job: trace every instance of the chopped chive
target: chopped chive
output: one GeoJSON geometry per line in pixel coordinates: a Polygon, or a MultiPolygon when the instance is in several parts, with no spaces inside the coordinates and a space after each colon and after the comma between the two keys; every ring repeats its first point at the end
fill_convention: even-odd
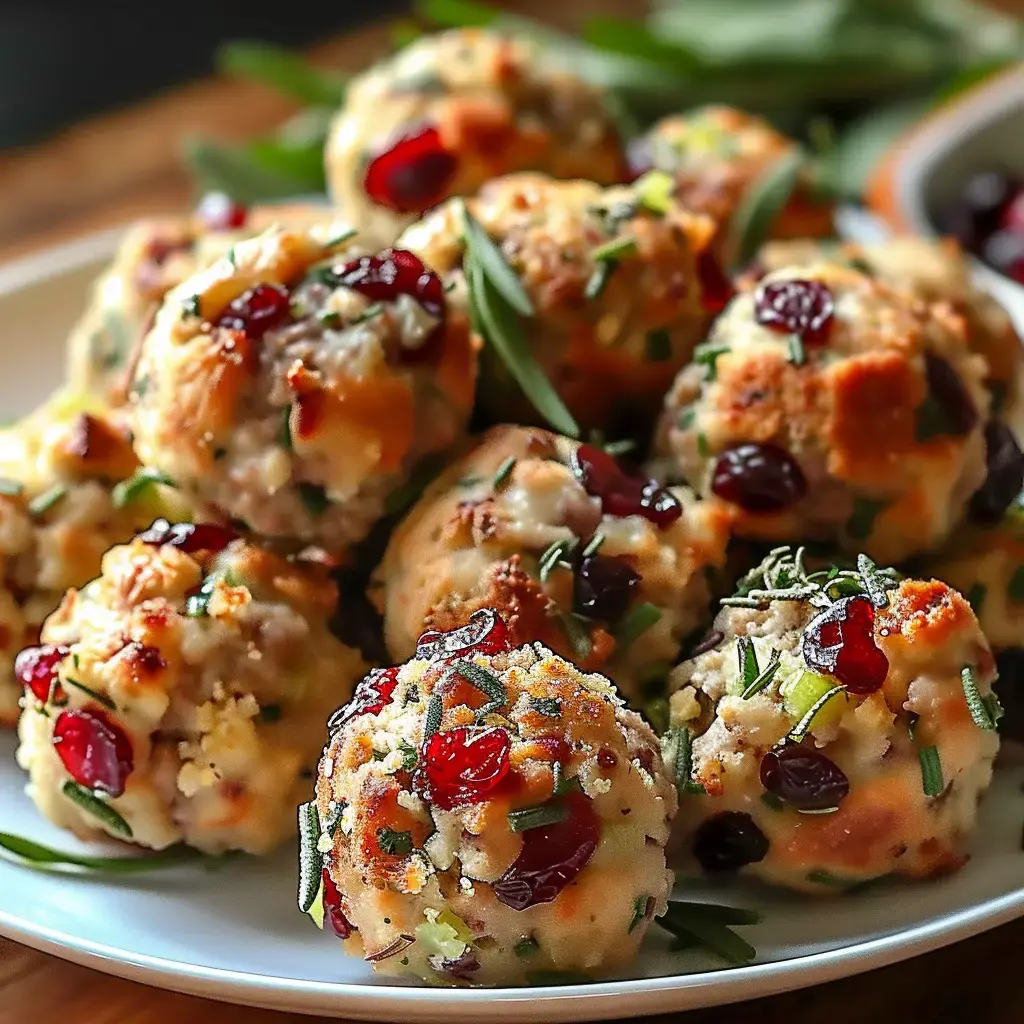
{"type": "Polygon", "coordinates": [[[188,316],[201,317],[201,296],[197,293],[183,299],[182,305],[184,313],[188,316]]]}
{"type": "Polygon", "coordinates": [[[67,494],[67,488],[63,485],[58,484],[44,492],[29,502],[27,508],[29,515],[34,518],[43,515],[61,500],[67,494]]]}
{"type": "Polygon", "coordinates": [[[773,649],[769,663],[765,668],[744,690],[741,699],[748,700],[771,684],[779,667],[781,656],[779,650],[773,649]]]}
{"type": "Polygon", "coordinates": [[[315,517],[319,517],[330,507],[331,503],[325,489],[321,486],[303,480],[295,486],[302,503],[310,514],[315,517]]]}
{"type": "Polygon", "coordinates": [[[568,560],[578,543],[576,538],[554,541],[541,555],[538,562],[540,579],[542,583],[546,583],[551,573],[557,567],[568,560]]]}
{"type": "Polygon", "coordinates": [[[645,633],[660,621],[663,613],[658,607],[649,602],[643,602],[630,610],[619,623],[615,633],[616,646],[623,651],[629,647],[645,633]]]}
{"type": "Polygon", "coordinates": [[[233,268],[237,268],[236,255],[236,251],[234,246],[231,246],[225,255],[228,261],[233,268]]]}
{"type": "Polygon", "coordinates": [[[60,851],[12,834],[0,832],[0,848],[29,865],[37,866],[60,865],[77,867],[100,873],[125,875],[173,867],[207,856],[195,849],[179,844],[148,856],[100,857],[79,855],[60,851]]]}
{"type": "Polygon", "coordinates": [[[453,667],[455,672],[464,678],[493,702],[499,706],[504,706],[508,700],[506,688],[499,678],[486,668],[472,661],[464,660],[456,663],[453,667]]]}
{"type": "Polygon", "coordinates": [[[337,327],[344,321],[340,313],[334,310],[322,310],[316,314],[317,321],[323,325],[329,327],[337,327]]]}
{"type": "Polygon", "coordinates": [[[514,947],[514,951],[517,957],[521,959],[527,959],[536,954],[539,950],[539,944],[536,939],[531,936],[526,936],[518,941],[514,947]]]}
{"type": "MultiPolygon", "coordinates": [[[[741,965],[749,963],[756,957],[756,951],[751,945],[741,938],[716,914],[706,912],[701,904],[687,904],[671,902],[667,913],[654,922],[677,937],[686,940],[696,939],[700,945],[730,963],[741,965]]],[[[748,919],[737,923],[749,923],[748,919]]],[[[726,911],[732,908],[719,908],[726,911]]]]}
{"type": "Polygon", "coordinates": [[[709,443],[706,434],[702,431],[698,431],[696,438],[696,444],[699,456],[703,458],[709,457],[711,453],[709,443]]]}
{"type": "Polygon", "coordinates": [[[164,473],[156,469],[145,467],[141,467],[131,477],[116,484],[111,493],[112,502],[115,508],[123,508],[138,498],[155,485],[175,486],[174,481],[164,473]]]}
{"type": "Polygon", "coordinates": [[[315,802],[311,801],[298,806],[298,828],[300,844],[299,862],[298,905],[301,912],[308,913],[315,900],[321,886],[323,863],[323,856],[318,847],[320,835],[320,826],[318,810],[315,802]]]}
{"type": "Polygon", "coordinates": [[[385,854],[395,856],[407,856],[412,852],[413,846],[411,832],[393,830],[386,827],[377,828],[376,834],[378,845],[385,854]]]}
{"type": "Polygon", "coordinates": [[[648,361],[657,362],[662,362],[670,360],[672,356],[672,348],[671,337],[668,331],[664,329],[658,329],[648,333],[645,338],[645,356],[648,361]]]}
{"type": "Polygon", "coordinates": [[[593,644],[588,626],[588,621],[575,613],[570,612],[559,615],[557,620],[577,659],[584,660],[589,656],[593,648],[593,644]]]}
{"type": "Polygon", "coordinates": [[[648,895],[642,895],[635,898],[633,905],[633,913],[626,932],[631,933],[643,922],[647,916],[647,908],[652,898],[648,895]]]}
{"type": "Polygon", "coordinates": [[[812,705],[789,734],[789,738],[795,742],[801,742],[810,730],[814,720],[825,705],[835,696],[844,690],[843,686],[837,685],[826,692],[812,705]]]}
{"type": "Polygon", "coordinates": [[[663,739],[664,760],[673,772],[676,787],[680,795],[687,793],[699,794],[704,792],[704,787],[692,777],[692,747],[693,735],[687,727],[683,726],[675,730],[670,730],[663,739]]]}
{"type": "Polygon", "coordinates": [[[510,478],[518,461],[515,457],[509,456],[501,464],[495,474],[493,480],[493,486],[495,490],[500,490],[510,478]]]}
{"type": "Polygon", "coordinates": [[[0,477],[0,495],[11,496],[16,496],[21,494],[24,490],[24,486],[21,482],[11,478],[0,477]]]}
{"type": "Polygon", "coordinates": [[[611,277],[618,265],[615,261],[599,262],[587,282],[584,291],[585,299],[594,300],[602,295],[611,277]]]}
{"type": "Polygon", "coordinates": [[[729,351],[728,346],[704,344],[699,346],[694,350],[693,361],[705,367],[707,381],[714,381],[717,376],[717,361],[719,357],[729,351]]]}
{"type": "Polygon", "coordinates": [[[397,748],[402,756],[402,770],[411,771],[417,766],[419,759],[419,753],[417,748],[402,740],[397,748]]]}
{"type": "Polygon", "coordinates": [[[829,806],[831,807],[819,808],[798,808],[798,813],[806,815],[829,815],[838,812],[838,806],[829,806]]]}
{"type": "Polygon", "coordinates": [[[806,355],[802,339],[799,334],[793,333],[788,336],[788,359],[790,363],[796,366],[802,366],[806,360],[806,355]]]}
{"type": "Polygon", "coordinates": [[[743,683],[743,692],[751,687],[761,674],[754,645],[752,638],[740,635],[737,639],[737,652],[738,670],[743,683]]]}
{"type": "Polygon", "coordinates": [[[614,441],[606,442],[603,446],[604,451],[608,454],[616,458],[620,456],[628,454],[636,448],[636,441],[627,438],[614,441]]]}
{"type": "Polygon", "coordinates": [[[568,817],[568,810],[563,802],[555,800],[536,806],[508,812],[507,817],[510,828],[515,832],[519,833],[563,821],[568,817]]]}
{"type": "Polygon", "coordinates": [[[350,240],[358,234],[358,229],[351,227],[341,231],[336,235],[331,237],[326,243],[325,247],[331,249],[341,245],[350,240]]]}
{"type": "Polygon", "coordinates": [[[441,696],[435,693],[430,696],[425,715],[424,730],[424,741],[437,732],[440,727],[443,715],[443,705],[441,696]]]}
{"type": "Polygon", "coordinates": [[[95,792],[71,780],[67,780],[61,789],[64,796],[101,821],[111,831],[125,838],[133,838],[133,833],[130,825],[116,810],[103,800],[98,797],[95,792]]]}
{"type": "Polygon", "coordinates": [[[604,535],[599,529],[592,537],[583,550],[583,557],[589,557],[597,553],[603,544],[605,539],[604,535]]]}
{"type": "Polygon", "coordinates": [[[1024,566],[1017,568],[1010,580],[1008,587],[1008,593],[1011,600],[1016,603],[1024,602],[1024,566]]]}
{"type": "Polygon", "coordinates": [[[560,761],[554,761],[552,768],[553,779],[552,782],[552,791],[554,796],[565,796],[572,792],[576,792],[581,790],[581,785],[577,777],[565,777],[563,766],[560,761]]]}
{"type": "Polygon", "coordinates": [[[625,257],[635,255],[637,251],[637,243],[635,238],[629,234],[618,238],[612,239],[593,249],[590,254],[592,260],[599,262],[617,261],[625,257]]]}
{"type": "Polygon", "coordinates": [[[282,415],[281,422],[277,436],[277,443],[284,449],[289,451],[293,450],[293,439],[291,431],[290,420],[292,407],[289,405],[284,407],[282,415]]]}
{"type": "Polygon", "coordinates": [[[370,304],[358,314],[351,319],[350,324],[355,325],[370,321],[384,312],[384,305],[381,301],[370,304]]]}
{"type": "Polygon", "coordinates": [[[925,795],[929,797],[937,797],[941,795],[944,789],[943,771],[939,754],[935,745],[918,749],[922,778],[922,784],[925,795]]]}
{"type": "Polygon", "coordinates": [[[540,714],[547,717],[559,717],[561,713],[561,706],[559,701],[555,698],[547,698],[531,697],[530,702],[531,708],[540,714]]]}
{"type": "Polygon", "coordinates": [[[961,673],[961,679],[967,705],[973,720],[978,727],[989,732],[997,727],[995,718],[990,711],[990,705],[985,702],[979,691],[973,668],[965,665],[961,673]]]}
{"type": "Polygon", "coordinates": [[[980,614],[985,599],[987,595],[987,587],[983,584],[977,583],[973,585],[965,596],[972,609],[976,615],[980,614]]]}
{"type": "Polygon", "coordinates": [[[98,703],[110,710],[116,711],[117,707],[115,703],[109,696],[100,693],[80,682],[70,677],[65,677],[63,682],[83,692],[98,703]]]}
{"type": "Polygon", "coordinates": [[[633,183],[633,189],[642,207],[648,211],[657,215],[666,215],[671,209],[676,187],[676,182],[672,175],[660,170],[655,169],[647,172],[633,183]]]}

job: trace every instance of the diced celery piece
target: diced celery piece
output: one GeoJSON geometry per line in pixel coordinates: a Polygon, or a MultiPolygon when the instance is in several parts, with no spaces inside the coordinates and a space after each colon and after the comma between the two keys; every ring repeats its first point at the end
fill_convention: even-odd
{"type": "MultiPolygon", "coordinates": [[[[785,710],[794,723],[799,722],[818,700],[837,685],[834,679],[809,670],[805,670],[787,681],[783,688],[783,699],[785,710]]],[[[838,693],[820,708],[813,721],[811,731],[837,724],[847,707],[847,700],[843,694],[838,693]]]]}

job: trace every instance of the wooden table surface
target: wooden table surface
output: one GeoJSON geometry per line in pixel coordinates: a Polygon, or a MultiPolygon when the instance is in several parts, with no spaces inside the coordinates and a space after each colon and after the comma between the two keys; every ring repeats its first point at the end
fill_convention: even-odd
{"type": "MultiPolygon", "coordinates": [[[[177,159],[182,138],[194,134],[237,139],[270,129],[292,111],[289,103],[254,85],[211,78],[177,89],[132,108],[96,118],[42,144],[0,157],[0,262],[139,215],[183,209],[191,202],[193,188],[177,159]]],[[[1024,919],[945,950],[860,976],[794,993],[722,1009],[685,1014],[685,1024],[856,1024],[894,1021],[960,1024],[1023,1024],[1024,988],[1015,972],[1024,946],[1024,919]]],[[[164,992],[103,975],[0,939],[0,1024],[231,1024],[297,1024],[308,1017],[231,1006],[164,992]]],[[[357,67],[388,49],[386,29],[374,29],[318,47],[313,54],[328,66],[357,67]]],[[[528,13],[558,14],[571,22],[572,10],[621,10],[626,0],[565,0],[560,7],[549,0],[524,0],[512,5],[528,13]]]]}

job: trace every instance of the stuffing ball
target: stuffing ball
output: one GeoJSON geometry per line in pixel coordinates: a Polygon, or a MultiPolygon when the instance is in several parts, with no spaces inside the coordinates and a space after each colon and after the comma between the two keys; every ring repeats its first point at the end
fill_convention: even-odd
{"type": "MultiPolygon", "coordinates": [[[[641,174],[653,169],[669,174],[675,182],[674,199],[684,207],[710,216],[717,223],[716,249],[728,263],[737,257],[729,234],[736,211],[780,161],[792,157],[797,145],[760,118],[726,106],[709,106],[663,118],[630,145],[630,160],[633,174],[641,174]]],[[[809,164],[798,172],[792,192],[770,226],[769,235],[778,238],[826,237],[833,234],[834,202],[817,194],[809,164]]]]}
{"type": "Polygon", "coordinates": [[[171,524],[160,519],[131,542],[105,554],[101,576],[78,591],[70,590],[42,629],[42,646],[24,651],[18,661],[31,689],[19,725],[18,763],[29,772],[29,794],[47,819],[85,839],[110,836],[159,850],[181,841],[210,854],[234,849],[256,854],[268,851],[295,830],[294,809],[323,743],[323,724],[333,707],[347,698],[366,668],[359,655],[333,638],[325,624],[338,596],[322,567],[286,561],[216,525],[171,524]]]}
{"type": "Polygon", "coordinates": [[[207,195],[191,215],[184,217],[160,217],[138,221],[126,232],[110,266],[95,283],[89,305],[70,336],[68,354],[68,385],[76,392],[95,395],[115,404],[124,401],[125,377],[136,345],[165,293],[226,252],[237,240],[279,222],[292,224],[311,221],[324,213],[321,208],[296,205],[271,205],[248,209],[218,193],[207,195]]]}
{"type": "Polygon", "coordinates": [[[986,383],[993,397],[992,412],[1019,428],[1024,414],[1021,403],[1024,392],[1024,363],[1021,353],[1021,340],[1008,313],[993,296],[975,284],[970,262],[954,239],[930,239],[903,236],[865,245],[851,242],[832,243],[809,240],[771,242],[763,247],[743,286],[755,288],[762,274],[824,260],[845,264],[902,291],[910,292],[927,303],[947,303],[963,318],[970,348],[984,357],[987,364],[986,383]]]}
{"type": "Polygon", "coordinates": [[[103,553],[115,544],[125,541],[159,515],[182,510],[185,506],[173,490],[140,468],[132,450],[129,433],[115,416],[103,411],[100,404],[65,393],[56,395],[34,413],[0,435],[0,725],[14,727],[25,680],[15,669],[15,657],[22,646],[37,643],[43,620],[57,607],[66,589],[86,583],[99,572],[103,553]]]}
{"type": "Polygon", "coordinates": [[[667,397],[655,445],[661,472],[669,479],[685,479],[702,494],[712,493],[735,506],[737,535],[766,540],[819,540],[839,543],[848,550],[865,550],[880,561],[897,562],[941,543],[964,516],[970,497],[986,481],[986,421],[989,409],[984,360],[968,348],[961,319],[942,303],[926,304],[853,269],[831,262],[776,271],[732,302],[667,397]]]}
{"type": "Polygon", "coordinates": [[[531,42],[476,29],[459,29],[422,38],[348,84],[345,103],[332,126],[324,158],[331,195],[361,229],[371,230],[389,242],[418,215],[450,196],[472,194],[489,179],[514,171],[539,170],[561,178],[586,177],[607,184],[623,180],[626,172],[624,150],[601,91],[556,63],[547,52],[531,42]]]}
{"type": "Polygon", "coordinates": [[[325,223],[303,231],[277,228],[236,245],[230,254],[170,292],[143,342],[131,385],[129,413],[134,428],[136,450],[145,464],[162,470],[199,503],[241,521],[258,534],[292,538],[337,552],[362,539],[384,512],[390,495],[404,483],[419,459],[441,452],[462,437],[473,403],[477,356],[464,313],[449,307],[440,280],[409,252],[388,249],[374,255],[354,252],[342,227],[325,223]]]}
{"type": "Polygon", "coordinates": [[[904,579],[861,560],[861,572],[846,571],[830,581],[826,571],[806,576],[792,560],[776,552],[767,566],[746,580],[737,605],[724,607],[702,652],[674,671],[665,759],[676,768],[681,792],[680,841],[708,873],[742,872],[770,883],[808,892],[838,891],[891,874],[918,879],[956,870],[966,862],[965,845],[975,824],[978,802],[988,787],[999,742],[995,724],[1002,711],[990,687],[996,676],[993,654],[966,599],[937,580],[904,579]]]}
{"type": "MultiPolygon", "coordinates": [[[[678,369],[687,361],[711,320],[733,293],[707,246],[715,227],[709,219],[672,206],[644,206],[645,196],[629,185],[606,189],[588,181],[558,181],[536,174],[519,174],[492,181],[465,204],[501,252],[532,304],[534,315],[523,322],[525,342],[571,412],[582,425],[604,427],[626,405],[647,422],[678,369]]],[[[481,284],[466,278],[464,262],[464,201],[455,199],[407,230],[399,241],[437,271],[453,290],[449,300],[458,308],[479,308],[481,284]]],[[[498,418],[536,423],[537,417],[503,363],[488,348],[480,399],[498,418]]],[[[493,341],[487,324],[481,330],[493,341]]]]}
{"type": "Polygon", "coordinates": [[[411,657],[423,628],[446,630],[466,624],[480,608],[493,607],[504,617],[515,645],[539,641],[589,671],[604,671],[631,701],[664,694],[665,677],[686,635],[703,625],[710,600],[708,572],[723,567],[729,534],[729,513],[721,503],[698,501],[685,487],[669,490],[629,473],[603,450],[536,429],[504,426],[493,428],[477,448],[439,477],[396,529],[369,593],[382,612],[388,651],[396,661],[411,657]]]}
{"type": "Polygon", "coordinates": [[[554,971],[607,972],[631,961],[652,919],[665,912],[674,877],[666,868],[664,848],[678,799],[664,768],[654,732],[638,715],[624,708],[613,686],[601,675],[584,673],[537,643],[514,649],[498,615],[482,609],[469,626],[448,634],[433,632],[422,637],[416,658],[397,668],[375,670],[358,686],[353,702],[332,720],[333,734],[320,764],[315,803],[299,811],[306,817],[300,904],[377,970],[447,985],[520,984],[554,971]]]}

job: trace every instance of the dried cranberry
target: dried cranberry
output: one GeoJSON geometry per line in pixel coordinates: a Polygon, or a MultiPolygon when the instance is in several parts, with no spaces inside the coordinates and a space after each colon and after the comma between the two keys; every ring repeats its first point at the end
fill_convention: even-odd
{"type": "Polygon", "coordinates": [[[693,845],[693,854],[706,872],[727,872],[736,871],[748,864],[761,862],[769,851],[769,842],[749,814],[743,812],[727,811],[716,814],[702,823],[695,835],[693,845]]]}
{"type": "Polygon", "coordinates": [[[428,124],[417,124],[408,129],[384,151],[371,159],[365,172],[364,189],[373,202],[399,213],[421,213],[443,200],[458,168],[458,159],[443,145],[438,128],[428,124]]]}
{"type": "Polygon", "coordinates": [[[641,581],[641,577],[623,559],[597,554],[584,557],[576,572],[574,594],[574,609],[581,614],[608,622],[616,622],[624,615],[641,581]]]}
{"type": "Polygon", "coordinates": [[[928,436],[948,435],[961,436],[968,434],[978,422],[978,412],[960,376],[945,359],[926,352],[924,359],[929,398],[938,406],[938,415],[930,417],[928,436]]]}
{"type": "Polygon", "coordinates": [[[179,549],[186,553],[193,553],[201,551],[220,552],[239,536],[230,528],[214,524],[170,523],[164,519],[157,519],[150,528],[139,535],[138,540],[157,547],[166,544],[179,549]]]}
{"type": "Polygon", "coordinates": [[[53,735],[54,747],[65,768],[75,781],[87,788],[100,791],[116,797],[124,793],[126,781],[134,766],[131,742],[121,728],[109,720],[105,713],[99,710],[66,710],[59,715],[54,726],[53,735]]]}
{"type": "Polygon", "coordinates": [[[518,911],[555,900],[565,887],[572,883],[593,856],[601,837],[601,824],[588,798],[578,792],[564,798],[568,813],[561,821],[527,830],[522,834],[523,846],[514,863],[492,886],[495,897],[505,906],[518,911]]]}
{"type": "Polygon", "coordinates": [[[324,868],[322,872],[324,921],[325,927],[329,926],[336,936],[342,939],[347,939],[356,930],[346,916],[341,904],[341,896],[340,892],[330,876],[328,869],[324,868]]]}
{"type": "Polygon", "coordinates": [[[445,810],[484,801],[508,774],[511,739],[506,729],[464,726],[444,732],[433,733],[424,744],[422,774],[417,781],[429,802],[445,810]]]}
{"type": "Polygon", "coordinates": [[[449,631],[428,630],[418,638],[416,650],[416,658],[435,660],[449,660],[475,654],[492,655],[510,650],[512,646],[504,620],[492,609],[477,609],[466,625],[449,631]]]}
{"type": "Polygon", "coordinates": [[[824,754],[799,744],[791,744],[769,751],[763,758],[760,765],[760,781],[765,790],[799,809],[812,810],[836,807],[849,793],[849,781],[844,772],[824,754]]]}
{"type": "Polygon", "coordinates": [[[373,668],[356,686],[351,699],[348,703],[335,711],[328,720],[328,729],[332,734],[351,719],[368,714],[377,714],[393,701],[393,694],[398,682],[399,668],[393,667],[387,669],[373,668]]]}
{"type": "Polygon", "coordinates": [[[805,663],[813,670],[834,676],[851,694],[864,695],[876,692],[883,686],[888,672],[889,663],[885,655],[877,646],[874,639],[875,610],[870,601],[861,595],[840,599],[809,622],[804,631],[802,646],[802,653],[805,663]]]}
{"type": "Polygon", "coordinates": [[[715,464],[711,487],[714,494],[750,512],[759,513],[772,513],[791,506],[804,497],[807,491],[807,482],[799,464],[789,452],[779,446],[768,444],[745,443],[723,451],[715,464]]]}
{"type": "Polygon", "coordinates": [[[39,701],[45,703],[48,699],[53,688],[55,701],[63,700],[64,696],[62,689],[58,684],[54,687],[60,663],[69,654],[69,649],[61,645],[46,644],[39,646],[26,648],[17,655],[14,666],[14,673],[17,680],[24,688],[30,690],[39,701]]]}
{"type": "Polygon", "coordinates": [[[229,304],[227,308],[215,322],[217,326],[243,331],[249,339],[258,340],[269,330],[280,325],[289,318],[291,309],[289,292],[281,286],[274,284],[261,284],[249,289],[229,304]]]}
{"type": "Polygon", "coordinates": [[[196,208],[196,215],[205,229],[212,231],[226,231],[243,227],[247,218],[248,211],[246,206],[231,199],[225,192],[211,192],[203,196],[196,208]]]}
{"type": "Polygon", "coordinates": [[[713,251],[705,248],[697,258],[697,274],[702,287],[702,304],[705,311],[711,314],[716,314],[722,311],[735,294],[732,282],[725,273],[713,251]]]}
{"type": "Polygon", "coordinates": [[[808,345],[821,345],[826,344],[833,320],[834,310],[834,299],[828,287],[819,281],[796,279],[766,282],[758,288],[754,300],[756,322],[776,332],[797,335],[808,345]]]}
{"type": "Polygon", "coordinates": [[[455,979],[469,981],[473,979],[473,974],[479,970],[481,966],[472,948],[467,948],[458,958],[450,959],[444,958],[437,955],[429,955],[427,959],[432,969],[439,973],[444,973],[455,979]]]}
{"type": "Polygon", "coordinates": [[[985,523],[996,523],[1014,502],[1024,487],[1024,456],[1012,431],[1002,421],[992,420],[987,423],[985,430],[987,476],[984,483],[971,499],[970,512],[974,520],[985,523]]]}
{"type": "Polygon", "coordinates": [[[654,481],[629,474],[604,450],[588,444],[582,444],[574,451],[571,467],[588,494],[599,498],[604,513],[617,517],[636,515],[642,516],[660,529],[665,529],[682,516],[682,506],[674,494],[654,481]]]}

